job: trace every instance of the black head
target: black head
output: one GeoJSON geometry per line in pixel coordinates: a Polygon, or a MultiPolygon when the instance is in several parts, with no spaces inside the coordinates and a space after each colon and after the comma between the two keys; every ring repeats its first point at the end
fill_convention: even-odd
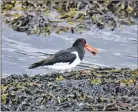
{"type": "MultiPolygon", "coordinates": [[[[88,44],[86,44],[86,40],[82,38],[77,39],[73,44],[73,47],[77,48],[78,50],[85,50],[83,48],[85,47],[88,51],[94,55],[98,53],[99,51],[99,50],[95,48],[88,44]]],[[[84,52],[85,51],[83,51],[83,52],[84,52]]]]}
{"type": "Polygon", "coordinates": [[[85,39],[81,38],[77,39],[73,44],[73,48],[74,47],[78,46],[85,47],[86,41],[85,39]]]}

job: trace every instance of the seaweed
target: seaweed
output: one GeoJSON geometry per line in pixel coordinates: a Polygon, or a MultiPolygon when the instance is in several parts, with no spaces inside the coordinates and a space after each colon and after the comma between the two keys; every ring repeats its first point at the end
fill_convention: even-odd
{"type": "Polygon", "coordinates": [[[54,111],[81,111],[124,111],[122,110],[129,111],[136,111],[137,107],[137,84],[138,72],[137,74],[138,69],[132,70],[128,68],[116,69],[118,68],[94,68],[96,69],[82,70],[74,71],[62,73],[54,73],[42,75],[36,74],[35,76],[31,76],[26,74],[22,75],[11,75],[7,77],[1,79],[2,84],[1,85],[2,92],[1,93],[2,98],[1,99],[2,104],[1,105],[1,110],[4,111],[8,110],[13,111],[49,111],[53,110],[54,111]]]}
{"type": "Polygon", "coordinates": [[[105,29],[107,28],[113,31],[114,30],[122,25],[131,25],[136,24],[136,20],[134,19],[138,17],[138,2],[136,1],[107,1],[109,0],[101,1],[91,1],[93,0],[87,1],[64,1],[64,0],[60,2],[58,1],[25,1],[27,0],[18,1],[12,0],[14,1],[3,1],[2,4],[2,8],[3,20],[13,28],[14,30],[19,31],[25,32],[28,34],[34,34],[41,35],[39,34],[49,35],[53,32],[59,33],[61,32],[82,33],[90,29],[91,26],[94,25],[99,29],[105,29]],[[55,13],[54,17],[50,14],[55,13]],[[83,27],[79,27],[82,26],[83,24],[83,27]]]}

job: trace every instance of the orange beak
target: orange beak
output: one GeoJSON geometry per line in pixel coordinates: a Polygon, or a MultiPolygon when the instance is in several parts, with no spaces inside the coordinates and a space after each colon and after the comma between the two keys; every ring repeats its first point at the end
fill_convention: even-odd
{"type": "Polygon", "coordinates": [[[99,50],[95,48],[88,44],[85,44],[85,47],[88,51],[94,55],[96,55],[99,51],[99,50]]]}

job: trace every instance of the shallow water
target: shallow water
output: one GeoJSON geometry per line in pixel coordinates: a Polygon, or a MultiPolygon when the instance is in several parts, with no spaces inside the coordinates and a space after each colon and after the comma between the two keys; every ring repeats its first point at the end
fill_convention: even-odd
{"type": "Polygon", "coordinates": [[[54,34],[54,33],[49,36],[46,37],[42,35],[40,36],[33,35],[29,35],[29,36],[25,33],[13,31],[11,28],[4,24],[3,23],[2,38],[2,71],[3,75],[18,74],[28,73],[32,75],[35,74],[39,73],[44,74],[50,72],[54,72],[54,70],[45,69],[41,67],[36,69],[30,70],[27,69],[29,65],[35,62],[36,62],[45,57],[42,53],[44,53],[51,54],[63,49],[65,49],[69,47],[71,47],[72,43],[78,38],[85,38],[87,42],[88,43],[97,48],[100,49],[100,53],[96,56],[91,55],[90,53],[86,51],[84,59],[80,65],[73,69],[83,68],[81,69],[83,69],[91,67],[97,67],[101,66],[112,67],[117,67],[119,68],[124,67],[128,67],[133,69],[137,68],[137,46],[138,42],[137,37],[137,27],[136,25],[130,26],[123,26],[123,31],[119,28],[114,31],[104,30],[98,30],[94,27],[91,28],[91,30],[86,32],[82,34],[74,34],[68,33],[54,34]],[[41,52],[41,53],[37,53],[37,52],[41,52]]]}

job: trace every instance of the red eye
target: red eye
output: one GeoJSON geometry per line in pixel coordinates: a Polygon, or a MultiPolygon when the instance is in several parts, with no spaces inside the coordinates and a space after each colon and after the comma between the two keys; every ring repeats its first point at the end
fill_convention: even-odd
{"type": "Polygon", "coordinates": [[[82,40],[82,43],[85,44],[85,42],[86,41],[82,40]]]}

